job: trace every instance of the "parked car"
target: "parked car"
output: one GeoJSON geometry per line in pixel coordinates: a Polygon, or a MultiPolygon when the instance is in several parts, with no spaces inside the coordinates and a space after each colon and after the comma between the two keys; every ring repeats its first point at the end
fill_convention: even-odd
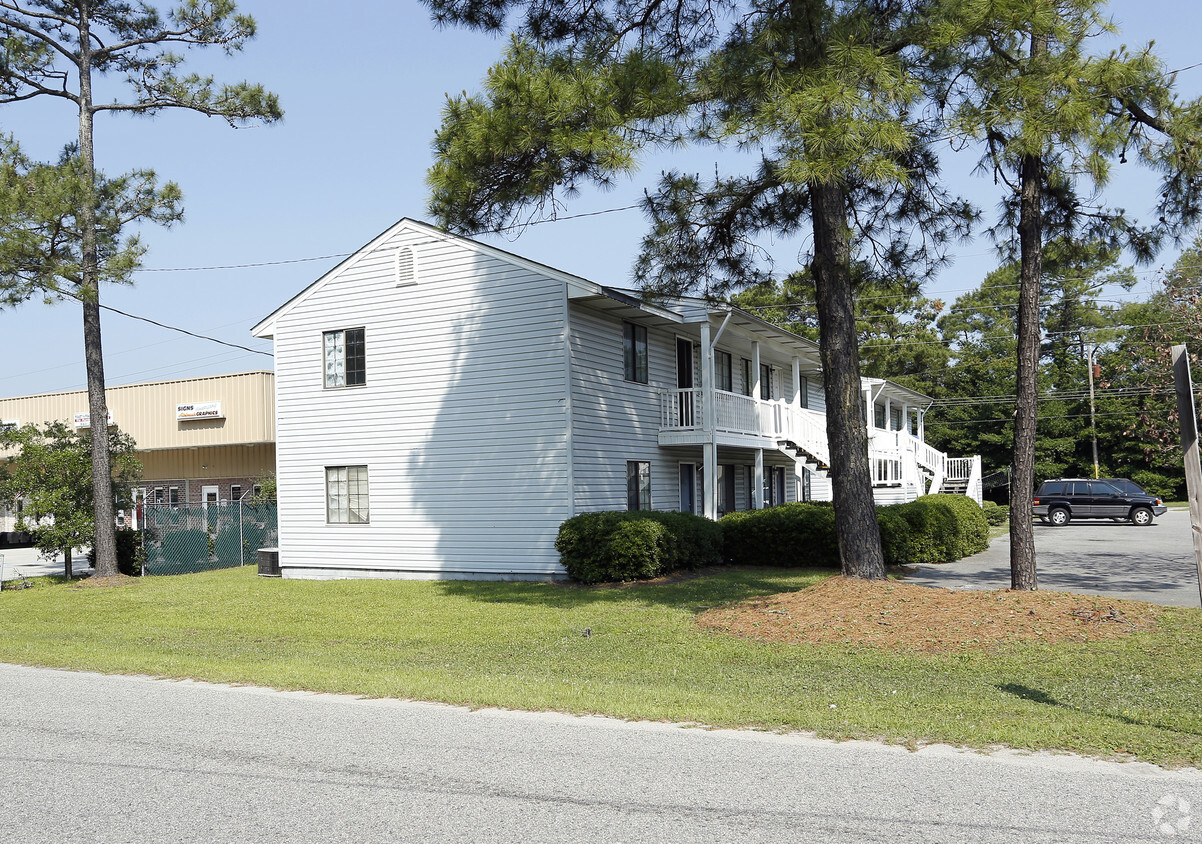
{"type": "Polygon", "coordinates": [[[1143,488],[1130,479],[1124,478],[1103,478],[1101,480],[1117,488],[1124,493],[1138,495],[1152,495],[1143,488]]]}
{"type": "Polygon", "coordinates": [[[1126,520],[1137,526],[1146,526],[1152,523],[1155,516],[1163,515],[1167,510],[1160,498],[1142,492],[1134,493],[1122,490],[1109,480],[1063,478],[1044,481],[1036,492],[1033,509],[1034,515],[1055,526],[1064,526],[1074,518],[1126,520]]]}

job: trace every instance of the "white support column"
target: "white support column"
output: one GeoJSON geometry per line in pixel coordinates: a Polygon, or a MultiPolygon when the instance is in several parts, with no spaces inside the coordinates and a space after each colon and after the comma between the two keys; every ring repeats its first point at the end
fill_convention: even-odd
{"type": "Polygon", "coordinates": [[[911,426],[911,406],[908,404],[903,404],[902,419],[903,417],[903,429],[905,433],[910,434],[912,433],[911,426]]]}
{"type": "Polygon", "coordinates": [[[891,398],[887,395],[885,398],[885,409],[884,413],[885,425],[885,431],[891,431],[891,398]]]}
{"type": "Polygon", "coordinates": [[[762,449],[755,449],[755,462],[752,494],[753,498],[753,509],[760,510],[764,508],[764,498],[763,494],[764,484],[764,454],[762,449]]]}
{"type": "MultiPolygon", "coordinates": [[[[792,386],[792,398],[790,404],[794,411],[801,411],[801,361],[799,356],[793,355],[791,362],[792,386]]],[[[793,460],[793,478],[792,484],[795,500],[800,500],[800,484],[804,469],[800,460],[793,460]]],[[[788,491],[786,491],[786,499],[788,496],[788,491]]]]}
{"type": "Polygon", "coordinates": [[[919,410],[917,423],[918,429],[917,436],[920,441],[925,442],[925,410],[919,410]]]}
{"type": "Polygon", "coordinates": [[[865,423],[869,439],[873,437],[875,430],[875,407],[871,387],[863,389],[864,399],[865,423]]]}
{"type": "Polygon", "coordinates": [[[792,373],[792,395],[791,404],[794,409],[801,409],[801,374],[800,370],[801,362],[799,356],[793,356],[791,361],[792,373]]]}
{"type": "Polygon", "coordinates": [[[712,519],[717,519],[717,498],[716,481],[717,471],[715,435],[716,429],[714,367],[714,349],[711,340],[711,328],[708,320],[700,325],[702,351],[701,372],[703,403],[703,416],[705,428],[709,435],[703,446],[703,516],[712,519]]]}
{"type": "Polygon", "coordinates": [[[759,402],[761,395],[761,385],[760,380],[761,376],[760,345],[759,341],[752,341],[752,370],[751,374],[752,382],[752,397],[759,402]]]}

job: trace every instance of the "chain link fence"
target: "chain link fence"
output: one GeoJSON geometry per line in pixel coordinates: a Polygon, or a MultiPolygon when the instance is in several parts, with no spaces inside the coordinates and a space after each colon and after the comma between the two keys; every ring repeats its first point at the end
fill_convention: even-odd
{"type": "Polygon", "coordinates": [[[241,503],[188,507],[166,506],[146,506],[142,515],[143,539],[145,555],[143,575],[168,575],[192,573],[255,564],[257,549],[276,546],[278,533],[277,504],[272,503],[241,503]]]}

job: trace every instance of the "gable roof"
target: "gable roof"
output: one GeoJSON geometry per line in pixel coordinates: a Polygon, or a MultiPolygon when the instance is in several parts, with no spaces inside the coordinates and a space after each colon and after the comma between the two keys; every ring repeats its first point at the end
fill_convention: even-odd
{"type": "Polygon", "coordinates": [[[252,327],[251,332],[254,336],[266,339],[273,336],[277,320],[314,292],[330,282],[347,269],[402,231],[416,232],[438,241],[455,244],[564,282],[568,287],[569,295],[586,295],[601,290],[601,286],[591,281],[472,239],[443,231],[427,223],[406,216],[372,239],[288,300],[252,327]]]}

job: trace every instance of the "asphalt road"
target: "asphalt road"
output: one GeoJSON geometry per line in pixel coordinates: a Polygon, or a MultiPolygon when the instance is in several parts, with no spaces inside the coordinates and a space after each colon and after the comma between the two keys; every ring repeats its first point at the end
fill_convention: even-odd
{"type": "Polygon", "coordinates": [[[465,709],[447,706],[57,671],[0,664],[0,839],[16,842],[444,842],[960,842],[1129,842],[1197,839],[1202,828],[1202,772],[1041,754],[978,754],[934,746],[918,752],[866,742],[838,743],[756,732],[718,731],[586,717],[465,709]]]}
{"type": "MultiPolygon", "coordinates": [[[[1200,607],[1200,598],[1188,510],[1170,510],[1148,527],[1136,527],[1126,522],[1117,523],[1109,520],[1078,520],[1060,528],[1036,522],[1034,526],[1038,582],[1040,589],[1086,593],[1138,600],[1169,606],[1200,607]]],[[[1002,589],[1010,587],[1010,543],[1008,534],[992,540],[989,550],[953,563],[918,566],[919,571],[905,579],[910,583],[951,588],[1002,589]]]]}

